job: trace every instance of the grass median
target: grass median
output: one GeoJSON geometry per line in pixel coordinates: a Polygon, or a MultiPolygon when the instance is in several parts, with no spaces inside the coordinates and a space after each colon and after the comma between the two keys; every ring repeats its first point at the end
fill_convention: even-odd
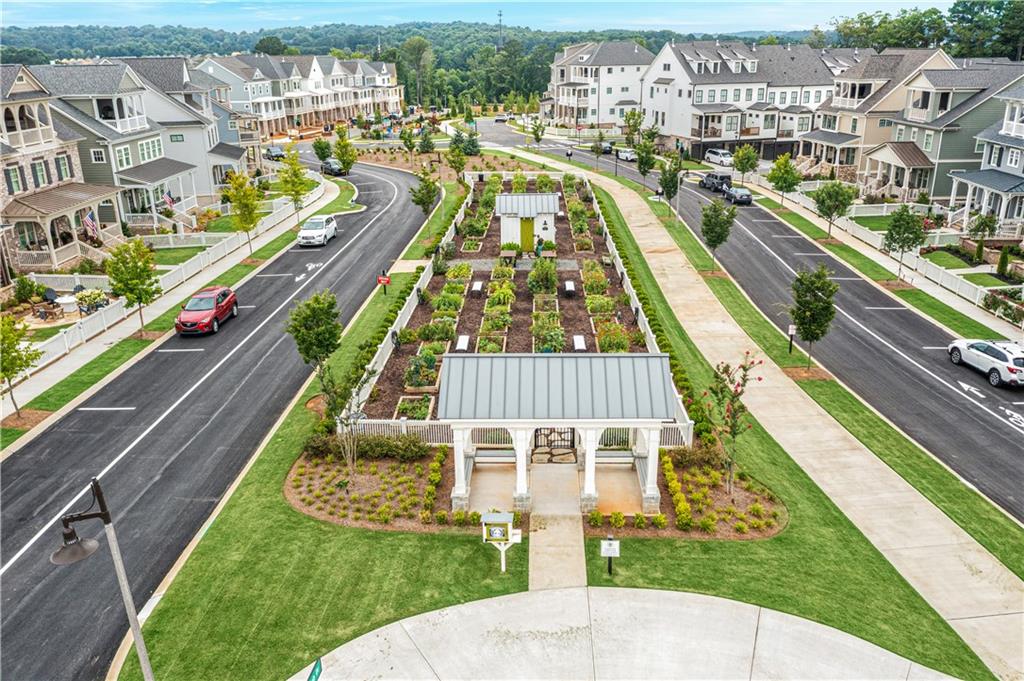
{"type": "Polygon", "coordinates": [[[445,193],[441,205],[433,213],[417,235],[415,240],[409,247],[402,256],[402,260],[419,260],[427,258],[430,251],[453,220],[467,192],[466,186],[459,182],[453,181],[447,181],[443,183],[445,193]]]}
{"type": "MultiPolygon", "coordinates": [[[[313,383],[274,434],[147,621],[144,629],[154,667],[164,680],[225,678],[286,679],[317,657],[366,632],[404,617],[460,603],[527,589],[527,545],[509,552],[508,574],[500,574],[496,553],[472,534],[450,532],[420,533],[360,530],[323,522],[295,511],[282,496],[282,484],[317,419],[303,404],[318,391],[313,383]]],[[[352,323],[331,363],[339,376],[345,375],[360,347],[382,327],[395,296],[385,297],[378,288],[359,318],[352,323]]],[[[130,655],[120,679],[141,679],[135,655],[130,655]]],[[[400,290],[416,275],[396,272],[391,281],[400,290]]]]}
{"type": "MultiPolygon", "coordinates": [[[[752,429],[739,440],[736,457],[741,467],[773,490],[788,507],[790,521],[784,531],[771,539],[751,541],[652,539],[625,540],[614,576],[608,577],[595,540],[587,540],[588,580],[592,586],[621,586],[685,590],[730,598],[779,610],[841,629],[927,666],[961,678],[991,678],[991,674],[973,652],[876,549],[757,422],[751,418],[752,429]]],[[[713,370],[683,330],[610,196],[598,187],[606,218],[621,252],[636,274],[633,284],[645,291],[671,342],[670,352],[683,363],[697,391],[710,384],[713,370]]]]}

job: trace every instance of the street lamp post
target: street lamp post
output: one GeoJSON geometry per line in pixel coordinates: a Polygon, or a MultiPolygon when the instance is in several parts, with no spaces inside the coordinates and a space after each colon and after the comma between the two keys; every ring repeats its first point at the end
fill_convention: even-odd
{"type": "Polygon", "coordinates": [[[99,511],[91,511],[92,506],[84,512],[66,514],[61,519],[63,527],[63,545],[51,555],[50,560],[55,565],[68,565],[81,561],[95,553],[99,547],[99,542],[94,539],[80,539],[72,525],[80,521],[95,519],[102,519],[106,536],[109,543],[117,578],[143,675],[145,681],[153,681],[154,677],[125,570],[123,561],[109,511],[97,478],[91,480],[93,503],[99,506],[99,511]]]}

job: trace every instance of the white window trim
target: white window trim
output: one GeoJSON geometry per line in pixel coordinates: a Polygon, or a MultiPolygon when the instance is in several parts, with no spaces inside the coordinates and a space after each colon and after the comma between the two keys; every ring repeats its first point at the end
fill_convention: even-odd
{"type": "Polygon", "coordinates": [[[105,149],[100,148],[98,149],[92,149],[90,156],[92,163],[106,163],[105,149]]]}
{"type": "Polygon", "coordinates": [[[923,140],[922,147],[924,151],[928,152],[932,151],[933,146],[934,142],[934,131],[926,131],[924,135],[923,140]]]}
{"type": "Polygon", "coordinates": [[[16,166],[9,166],[4,168],[5,175],[9,178],[12,186],[12,194],[18,194],[26,189],[22,185],[19,166],[15,165],[16,166]]]}
{"type": "Polygon", "coordinates": [[[976,139],[975,147],[974,149],[975,153],[984,153],[986,146],[984,140],[976,139]]]}
{"type": "Polygon", "coordinates": [[[121,145],[123,146],[116,147],[114,151],[115,155],[115,164],[118,171],[127,169],[132,167],[132,158],[130,145],[121,145]],[[126,165],[122,166],[121,161],[121,153],[123,149],[127,152],[127,159],[128,161],[126,165]]]}
{"type": "Polygon", "coordinates": [[[1007,165],[1010,167],[1017,168],[1020,166],[1021,158],[1021,151],[1018,149],[1009,149],[1007,156],[1007,165]]]}

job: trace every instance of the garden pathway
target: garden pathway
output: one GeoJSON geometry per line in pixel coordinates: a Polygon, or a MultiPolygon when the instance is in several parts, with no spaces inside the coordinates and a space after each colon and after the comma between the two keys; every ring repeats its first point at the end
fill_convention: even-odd
{"type": "Polygon", "coordinates": [[[587,582],[584,547],[582,517],[579,501],[580,495],[579,472],[575,464],[536,464],[531,466],[529,487],[532,497],[529,539],[529,590],[536,590],[586,586],[587,582]]]}
{"type": "MultiPolygon", "coordinates": [[[[322,681],[375,678],[402,679],[868,679],[943,679],[943,675],[844,632],[795,616],[736,601],[698,594],[647,589],[599,588],[569,588],[538,592],[530,591],[472,602],[410,617],[368,633],[322,655],[322,681]]],[[[291,681],[307,681],[312,665],[291,676],[291,681]]]]}
{"type": "MultiPolygon", "coordinates": [[[[755,418],[917,591],[946,620],[998,677],[1024,678],[1024,583],[911,485],[866,448],[768,358],[758,371],[764,380],[750,384],[744,401],[755,418]]],[[[616,181],[587,172],[589,180],[612,194],[666,299],[688,335],[709,363],[741,361],[744,352],[758,347],[728,313],[692,266],[642,197],[616,181]]],[[[577,174],[581,171],[541,156],[523,155],[577,174]]]]}

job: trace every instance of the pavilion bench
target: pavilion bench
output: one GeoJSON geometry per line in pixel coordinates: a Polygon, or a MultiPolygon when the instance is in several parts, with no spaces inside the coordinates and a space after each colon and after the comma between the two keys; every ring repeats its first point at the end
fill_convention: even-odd
{"type": "Polygon", "coordinates": [[[468,352],[469,346],[469,335],[459,335],[456,343],[455,352],[468,352]]]}
{"type": "Polygon", "coordinates": [[[573,350],[576,352],[586,352],[586,346],[585,341],[583,335],[573,335],[573,350]]]}
{"type": "Polygon", "coordinates": [[[564,284],[564,291],[567,298],[575,297],[576,291],[575,282],[572,280],[567,280],[564,284]]]}
{"type": "Polygon", "coordinates": [[[471,286],[471,293],[478,297],[482,295],[483,287],[483,282],[479,280],[473,282],[471,286]]]}

